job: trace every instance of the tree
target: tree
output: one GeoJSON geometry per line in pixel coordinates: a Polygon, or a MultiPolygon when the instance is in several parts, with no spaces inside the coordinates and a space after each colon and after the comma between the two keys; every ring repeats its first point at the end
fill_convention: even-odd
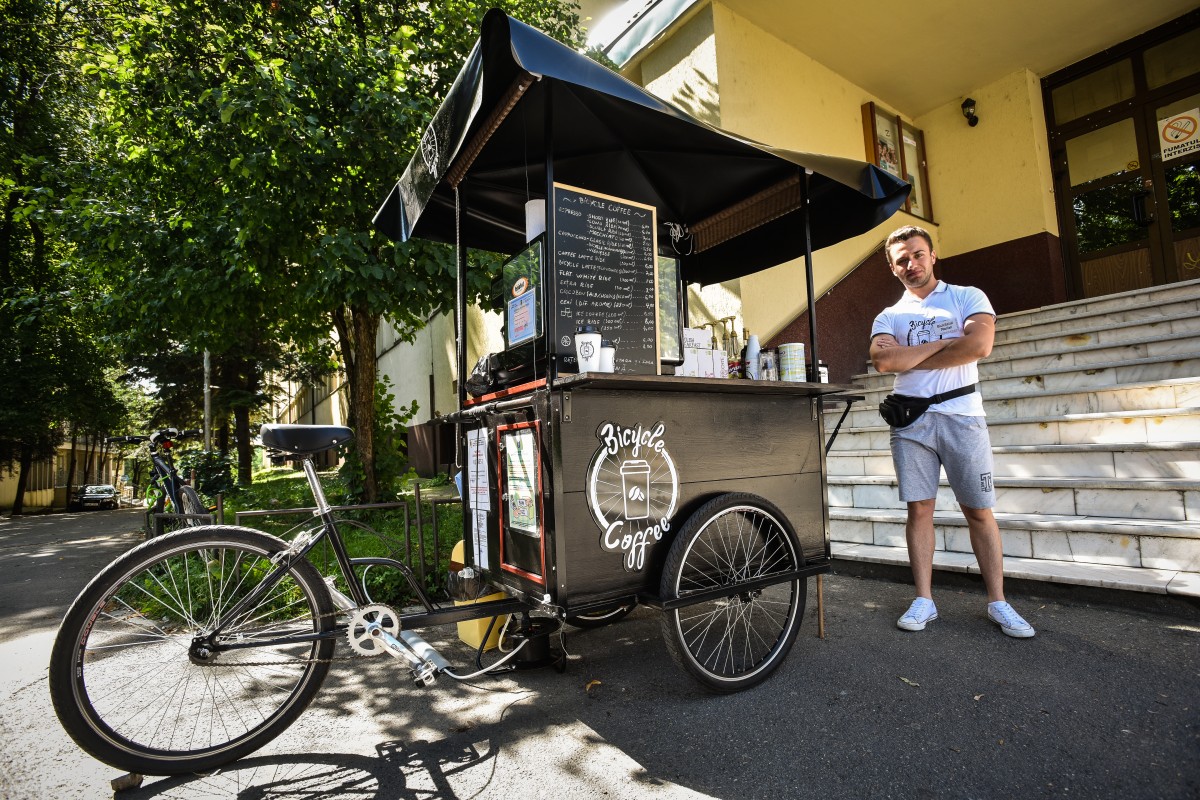
{"type": "MultiPolygon", "coordinates": [[[[103,192],[80,202],[81,231],[116,288],[111,316],[145,348],[154,340],[147,319],[173,341],[223,354],[237,346],[260,355],[274,342],[309,343],[335,329],[349,386],[350,415],[364,472],[363,500],[377,499],[373,429],[377,331],[385,315],[410,338],[432,312],[450,307],[454,291],[453,254],[445,247],[419,243],[397,246],[370,230],[369,221],[465,61],[486,6],[469,0],[448,0],[435,5],[409,0],[282,3],[143,0],[110,30],[114,46],[89,65],[104,87],[102,137],[106,168],[103,192]]],[[[575,5],[554,0],[505,0],[497,5],[567,41],[579,44],[575,5]]],[[[471,294],[486,293],[491,280],[482,275],[471,294]]],[[[248,379],[243,391],[260,389],[248,379]]]]}
{"type": "Polygon", "coordinates": [[[70,4],[28,0],[7,0],[0,5],[0,157],[0,363],[5,378],[0,383],[0,468],[19,470],[13,514],[21,514],[30,468],[35,462],[52,457],[63,437],[64,426],[90,405],[93,416],[113,398],[105,393],[102,371],[107,359],[102,345],[93,338],[86,318],[93,286],[76,270],[70,246],[58,233],[63,199],[69,192],[71,170],[83,154],[87,85],[79,79],[74,47],[81,21],[70,4]]]}

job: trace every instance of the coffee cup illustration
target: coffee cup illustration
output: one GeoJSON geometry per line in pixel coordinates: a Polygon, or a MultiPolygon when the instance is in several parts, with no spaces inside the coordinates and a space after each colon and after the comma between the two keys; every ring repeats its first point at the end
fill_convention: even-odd
{"type": "Polygon", "coordinates": [[[620,470],[621,474],[624,499],[625,519],[630,520],[644,519],[650,516],[650,466],[648,462],[643,460],[630,460],[623,463],[620,470]]]}

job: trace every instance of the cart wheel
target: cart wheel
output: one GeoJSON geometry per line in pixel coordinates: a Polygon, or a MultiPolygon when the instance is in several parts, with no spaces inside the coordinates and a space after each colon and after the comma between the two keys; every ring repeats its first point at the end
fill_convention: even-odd
{"type": "Polygon", "coordinates": [[[727,694],[757,685],[779,666],[792,646],[802,620],[806,597],[806,579],[801,578],[737,592],[736,585],[796,570],[802,565],[801,550],[789,521],[775,506],[758,496],[732,492],[713,499],[688,518],[673,542],[663,572],[660,593],[662,600],[686,599],[688,595],[729,586],[732,594],[666,611],[661,619],[667,648],[676,663],[709,690],[727,694]]]}
{"type": "Polygon", "coordinates": [[[619,621],[629,614],[634,608],[634,602],[627,602],[575,615],[568,615],[565,620],[573,626],[583,629],[593,629],[602,627],[619,621]]]}

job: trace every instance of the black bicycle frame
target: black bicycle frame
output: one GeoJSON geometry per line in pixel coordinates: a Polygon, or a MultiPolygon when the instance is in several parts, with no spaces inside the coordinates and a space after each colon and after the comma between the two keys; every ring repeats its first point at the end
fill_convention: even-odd
{"type": "Polygon", "coordinates": [[[358,606],[367,605],[371,600],[354,578],[353,565],[358,564],[386,565],[400,570],[424,607],[426,611],[399,616],[402,626],[411,629],[471,620],[528,610],[529,606],[523,601],[513,598],[446,609],[434,606],[410,568],[401,562],[386,558],[351,559],[337,529],[337,522],[322,490],[311,458],[305,457],[302,464],[317,505],[316,515],[321,519],[320,529],[299,551],[292,553],[283,552],[277,567],[226,614],[226,621],[199,640],[216,652],[256,647],[316,641],[338,635],[346,627],[342,624],[327,632],[288,635],[260,641],[219,644],[215,640],[229,624],[261,599],[290,569],[297,560],[303,559],[322,540],[328,538],[340,571],[348,586],[352,600],[358,606]]]}

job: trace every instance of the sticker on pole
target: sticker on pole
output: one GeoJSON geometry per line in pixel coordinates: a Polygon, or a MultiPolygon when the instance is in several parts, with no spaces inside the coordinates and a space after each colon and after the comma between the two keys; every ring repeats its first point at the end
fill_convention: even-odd
{"type": "Polygon", "coordinates": [[[1162,162],[1200,151],[1200,107],[1158,121],[1160,136],[1160,146],[1162,162]]]}

